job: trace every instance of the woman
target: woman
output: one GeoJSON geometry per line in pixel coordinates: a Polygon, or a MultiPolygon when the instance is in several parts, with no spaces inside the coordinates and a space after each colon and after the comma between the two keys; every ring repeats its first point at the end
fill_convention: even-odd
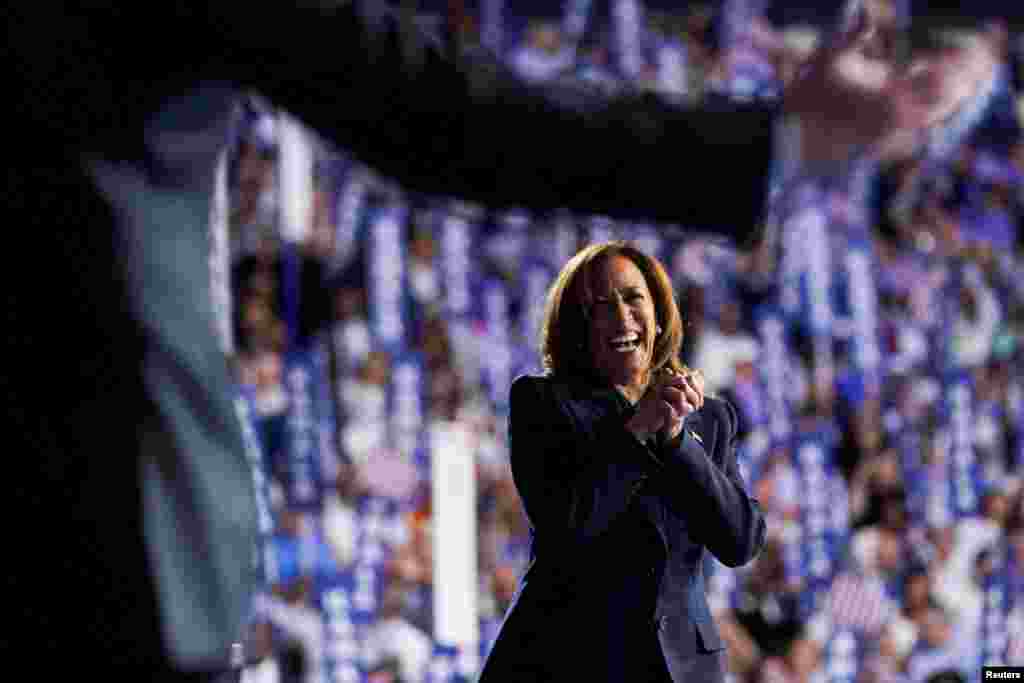
{"type": "Polygon", "coordinates": [[[669,279],[660,263],[624,242],[610,242],[588,246],[568,261],[550,291],[541,335],[545,377],[520,376],[512,385],[510,428],[512,474],[530,522],[531,560],[480,677],[480,683],[546,681],[713,681],[724,679],[724,649],[707,605],[701,567],[706,547],[723,563],[734,568],[752,561],[765,541],[765,523],[758,505],[746,492],[735,461],[736,413],[728,403],[703,396],[703,380],[678,361],[683,329],[669,279]]]}

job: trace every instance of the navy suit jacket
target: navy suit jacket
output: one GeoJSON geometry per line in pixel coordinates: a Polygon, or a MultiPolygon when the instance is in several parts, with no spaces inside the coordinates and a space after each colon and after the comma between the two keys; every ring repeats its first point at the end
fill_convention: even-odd
{"type": "Polygon", "coordinates": [[[531,525],[531,558],[481,675],[480,682],[550,680],[635,681],[655,638],[674,680],[681,682],[694,656],[724,649],[707,604],[702,569],[706,549],[727,566],[738,567],[754,559],[765,541],[766,525],[758,503],[748,494],[738,471],[734,450],[737,421],[735,410],[725,401],[708,397],[703,408],[687,418],[685,436],[677,449],[660,449],[639,442],[623,425],[634,409],[618,391],[589,382],[522,376],[512,384],[510,426],[512,472],[531,525]]]}

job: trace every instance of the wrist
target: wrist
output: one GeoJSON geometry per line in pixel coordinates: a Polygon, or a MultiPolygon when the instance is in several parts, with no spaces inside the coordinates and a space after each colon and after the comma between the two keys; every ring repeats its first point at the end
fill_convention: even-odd
{"type": "Polygon", "coordinates": [[[784,108],[776,123],[775,136],[775,151],[782,182],[786,183],[798,177],[822,177],[841,173],[852,162],[861,156],[862,150],[854,141],[854,133],[846,133],[834,125],[827,125],[811,116],[784,108]]]}

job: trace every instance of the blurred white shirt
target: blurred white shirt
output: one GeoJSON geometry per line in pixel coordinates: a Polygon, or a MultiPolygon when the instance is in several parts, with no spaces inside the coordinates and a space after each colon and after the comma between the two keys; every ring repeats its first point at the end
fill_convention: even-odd
{"type": "Polygon", "coordinates": [[[990,520],[978,517],[967,517],[956,525],[952,552],[947,562],[936,571],[934,589],[936,598],[952,616],[955,632],[975,643],[980,631],[984,594],[973,577],[976,557],[981,550],[996,543],[1001,535],[1000,527],[990,520]]]}
{"type": "Polygon", "coordinates": [[[257,663],[246,667],[241,671],[240,683],[279,683],[280,679],[280,670],[277,661],[272,657],[267,657],[257,663]]]}
{"type": "Polygon", "coordinates": [[[529,46],[525,46],[516,50],[511,57],[511,64],[520,77],[529,82],[543,82],[552,80],[565,73],[572,68],[574,60],[574,51],[570,49],[563,49],[552,55],[546,53],[529,46]]]}
{"type": "Polygon", "coordinates": [[[273,624],[301,645],[304,657],[305,671],[304,683],[321,683],[323,676],[323,617],[319,611],[308,606],[292,605],[271,596],[258,595],[255,602],[257,610],[273,624]]]}
{"type": "Polygon", "coordinates": [[[394,657],[398,660],[402,679],[406,683],[424,683],[433,651],[433,643],[425,633],[400,617],[393,617],[382,620],[371,626],[364,642],[365,656],[368,661],[375,662],[388,657],[394,657]]]}
{"type": "Polygon", "coordinates": [[[977,309],[974,321],[959,314],[952,325],[952,343],[954,362],[961,367],[976,367],[986,362],[991,353],[993,340],[1000,322],[1000,311],[998,302],[989,288],[982,285],[969,285],[976,295],[977,309]]]}
{"type": "Polygon", "coordinates": [[[331,493],[325,496],[322,521],[325,540],[329,546],[339,567],[346,567],[352,562],[355,554],[358,531],[358,522],[356,513],[352,505],[344,501],[335,493],[331,493]]]}
{"type": "Polygon", "coordinates": [[[723,334],[718,328],[712,325],[706,325],[702,331],[695,350],[694,366],[704,372],[705,382],[705,391],[710,394],[717,392],[733,384],[735,377],[735,366],[737,362],[745,361],[756,362],[759,352],[759,344],[752,336],[741,333],[730,335],[723,334]]]}

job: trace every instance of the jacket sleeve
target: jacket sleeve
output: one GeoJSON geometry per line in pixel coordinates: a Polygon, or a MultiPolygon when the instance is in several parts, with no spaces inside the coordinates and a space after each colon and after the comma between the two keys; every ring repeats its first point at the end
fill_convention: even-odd
{"type": "Polygon", "coordinates": [[[123,158],[138,158],[142,141],[137,129],[169,97],[187,93],[202,82],[216,82],[258,92],[370,166],[413,192],[462,198],[497,208],[516,206],[540,211],[563,208],[621,218],[668,222],[742,238],[756,233],[765,210],[777,107],[765,104],[729,104],[723,97],[694,109],[674,105],[653,94],[636,92],[610,97],[574,78],[545,85],[528,85],[493,55],[482,49],[455,49],[382,0],[307,1],[194,0],[163,4],[156,13],[147,3],[81,3],[75,6],[43,1],[10,4],[8,73],[14,82],[14,109],[68,146],[123,158]],[[160,28],[142,32],[124,30],[125,25],[152,25],[155,18],[160,28]],[[44,44],[34,38],[44,34],[54,39],[44,44]]]}
{"type": "Polygon", "coordinates": [[[544,85],[527,85],[488,50],[452,49],[380,0],[350,0],[325,9],[323,3],[211,2],[217,61],[227,64],[229,77],[271,99],[384,175],[417,192],[459,197],[497,208],[514,206],[537,210],[563,208],[618,217],[672,222],[742,238],[754,232],[764,212],[772,153],[774,105],[729,103],[721,98],[695,109],[674,105],[654,94],[634,92],[612,98],[575,78],[544,85]]]}
{"type": "Polygon", "coordinates": [[[707,453],[703,444],[688,431],[677,449],[662,453],[664,478],[661,483],[666,503],[686,520],[691,536],[706,547],[727,567],[740,567],[755,558],[764,544],[766,535],[766,523],[758,503],[747,491],[737,466],[735,448],[738,419],[734,408],[728,401],[708,398],[703,410],[710,410],[715,432],[711,454],[707,453]]]}
{"type": "Polygon", "coordinates": [[[593,439],[582,433],[557,399],[550,381],[540,378],[524,376],[513,382],[511,390],[511,409],[509,425],[512,475],[529,519],[543,543],[563,551],[586,544],[601,536],[628,507],[633,496],[647,478],[649,453],[624,427],[619,416],[613,414],[594,425],[593,439]],[[600,452],[595,452],[594,443],[600,444],[600,452]]]}

